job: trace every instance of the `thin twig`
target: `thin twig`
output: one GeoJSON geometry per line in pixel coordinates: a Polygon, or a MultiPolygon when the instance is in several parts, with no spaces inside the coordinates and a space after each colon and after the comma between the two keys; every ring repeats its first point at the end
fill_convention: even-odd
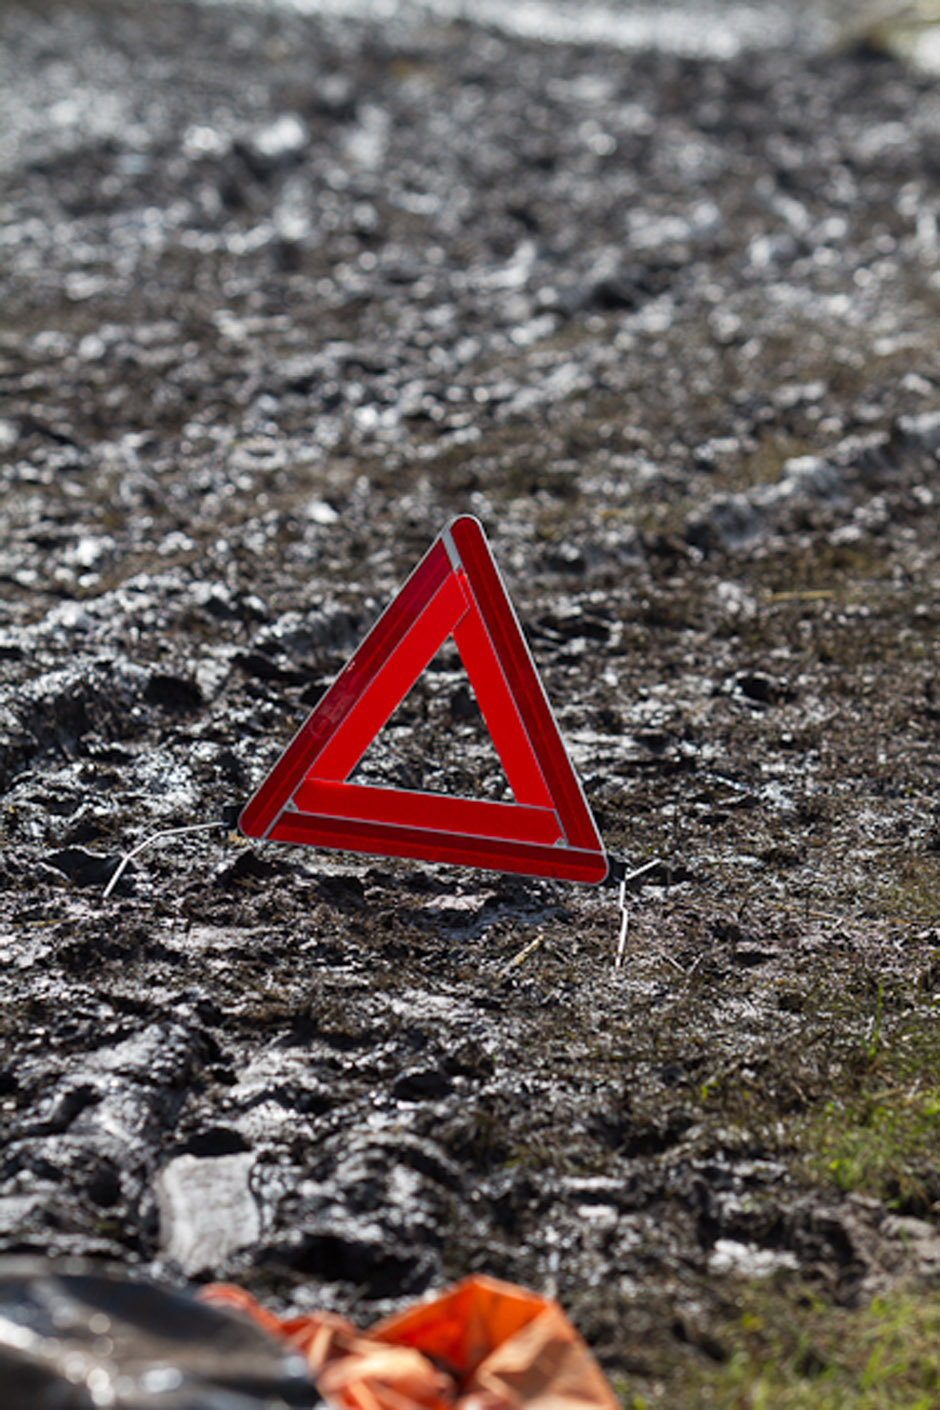
{"type": "Polygon", "coordinates": [[[621,921],[617,948],[614,965],[615,970],[621,968],[625,950],[628,927],[629,915],[626,905],[626,878],[620,881],[619,896],[619,904],[621,912],[621,921]]]}
{"type": "Polygon", "coordinates": [[[134,858],[153,843],[169,837],[200,830],[216,829],[228,825],[221,821],[189,825],[163,830],[148,836],[129,851],[123,855],[121,861],[109,880],[103,894],[103,899],[108,899],[129,863],[134,858]]]}
{"type": "Polygon", "coordinates": [[[662,859],[655,858],[623,877],[620,882],[619,889],[619,905],[621,913],[621,920],[616,953],[613,967],[619,970],[622,966],[624,957],[629,919],[629,915],[626,904],[626,890],[628,885],[635,882],[648,873],[662,866],[662,859]]]}
{"type": "Polygon", "coordinates": [[[625,887],[635,882],[648,873],[664,866],[663,860],[659,858],[654,858],[628,874],[622,880],[621,885],[625,887]]]}
{"type": "Polygon", "coordinates": [[[544,941],[544,935],[540,933],[512,958],[497,974],[497,978],[501,979],[524,962],[544,941]]]}

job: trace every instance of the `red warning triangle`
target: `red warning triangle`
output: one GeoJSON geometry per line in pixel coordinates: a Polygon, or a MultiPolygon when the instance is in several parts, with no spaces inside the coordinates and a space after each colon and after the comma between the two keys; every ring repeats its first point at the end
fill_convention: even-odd
{"type": "Polygon", "coordinates": [[[476,519],[461,515],[441,534],[307,719],[239,817],[240,831],[251,837],[595,883],[606,878],[609,862],[482,528],[476,519]],[[359,760],[448,636],[453,636],[516,801],[510,803],[372,786],[348,782],[359,760]]]}

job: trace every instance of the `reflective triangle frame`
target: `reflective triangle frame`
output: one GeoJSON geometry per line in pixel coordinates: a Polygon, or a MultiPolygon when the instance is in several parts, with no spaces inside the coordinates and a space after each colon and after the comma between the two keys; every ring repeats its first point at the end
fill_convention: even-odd
{"type": "Polygon", "coordinates": [[[319,702],[241,813],[238,828],[249,837],[593,883],[606,879],[609,861],[480,523],[471,516],[459,516],[442,532],[319,702]],[[449,635],[453,637],[516,801],[500,802],[353,783],[348,779],[366,750],[449,635]]]}

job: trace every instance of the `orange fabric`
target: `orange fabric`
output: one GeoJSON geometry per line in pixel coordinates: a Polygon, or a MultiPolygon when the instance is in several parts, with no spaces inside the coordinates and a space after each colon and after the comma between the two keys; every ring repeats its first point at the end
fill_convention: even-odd
{"type": "Polygon", "coordinates": [[[282,1320],[260,1306],[247,1292],[229,1285],[213,1285],[200,1294],[205,1300],[239,1310],[304,1354],[321,1397],[337,1410],[617,1410],[617,1402],[591,1354],[556,1302],[479,1274],[466,1279],[440,1295],[383,1321],[362,1335],[344,1318],[323,1312],[282,1320]]]}

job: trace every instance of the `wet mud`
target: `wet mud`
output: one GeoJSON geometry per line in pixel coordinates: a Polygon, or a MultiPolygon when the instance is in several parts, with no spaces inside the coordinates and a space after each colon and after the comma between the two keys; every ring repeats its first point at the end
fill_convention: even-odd
{"type": "MultiPolygon", "coordinates": [[[[278,1308],[333,1307],[363,1322],[476,1269],[555,1293],[618,1384],[650,1386],[673,1358],[718,1356],[710,1328],[743,1277],[797,1278],[843,1303],[940,1267],[936,1146],[904,1199],[842,1189],[813,1168],[794,1133],[876,1043],[935,1015],[940,985],[940,474],[939,86],[849,36],[814,52],[770,48],[720,59],[535,42],[456,22],[370,23],[227,7],[6,2],[0,6],[0,279],[0,987],[0,1250],[87,1255],[179,1285],[228,1277],[278,1308]],[[467,511],[485,525],[607,845],[632,866],[663,859],[630,897],[624,964],[616,970],[617,892],[241,841],[230,821],[440,527],[467,511]],[[196,823],[218,827],[154,842],[103,897],[121,856],[150,833],[196,823]]],[[[455,654],[443,650],[366,757],[359,778],[405,787],[510,797],[455,654]]]]}

